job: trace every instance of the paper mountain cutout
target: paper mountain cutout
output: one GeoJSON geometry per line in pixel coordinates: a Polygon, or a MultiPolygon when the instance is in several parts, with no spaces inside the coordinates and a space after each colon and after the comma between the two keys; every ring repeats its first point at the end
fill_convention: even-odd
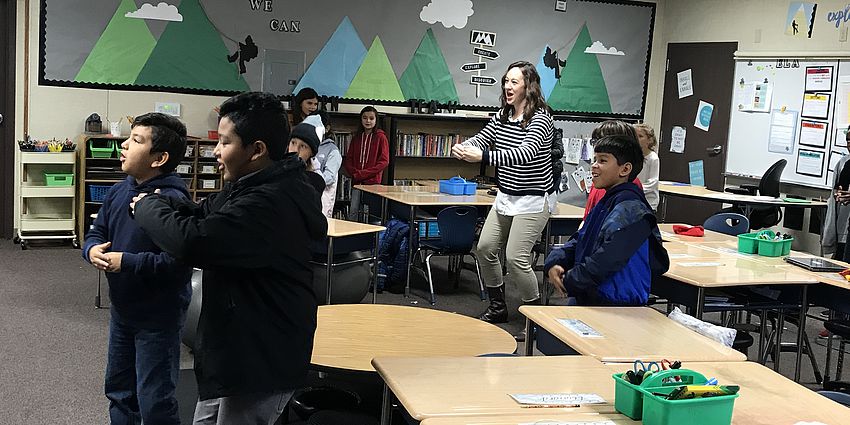
{"type": "Polygon", "coordinates": [[[445,58],[430,27],[424,34],[418,47],[414,53],[410,62],[398,81],[405,99],[417,99],[436,100],[442,102],[459,101],[454,81],[446,63],[445,58]]]}
{"type": "Polygon", "coordinates": [[[136,4],[131,0],[122,0],[116,11],[77,74],[74,80],[79,82],[121,84],[133,84],[138,76],[155,46],[156,41],[143,20],[125,18],[124,14],[136,10],[136,4]]]}
{"type": "Polygon", "coordinates": [[[539,61],[536,66],[536,69],[540,77],[541,83],[541,89],[542,89],[544,98],[548,98],[557,81],[555,77],[555,69],[551,67],[547,66],[546,62],[550,62],[547,58],[547,53],[552,53],[551,47],[548,45],[542,49],[539,61]]]}
{"type": "Polygon", "coordinates": [[[322,95],[343,97],[367,54],[367,50],[362,42],[356,30],[346,15],[340,23],[331,37],[321,50],[292,92],[296,93],[304,87],[311,87],[322,95]]]}
{"type": "Polygon", "coordinates": [[[602,72],[596,55],[583,53],[585,49],[591,46],[593,42],[586,24],[584,24],[566,60],[566,64],[561,73],[561,77],[555,85],[547,101],[550,107],[557,110],[585,112],[611,112],[610,101],[602,72]]]}
{"type": "Polygon", "coordinates": [[[344,96],[350,98],[370,99],[394,101],[404,101],[405,99],[391,65],[379,37],[376,36],[367,54],[344,96]]]}
{"type": "Polygon", "coordinates": [[[235,91],[248,91],[249,87],[239,72],[236,64],[228,62],[227,57],[230,53],[222,41],[221,37],[210,22],[197,0],[182,0],[178,9],[184,18],[183,22],[169,22],[142,70],[135,83],[140,85],[164,86],[184,88],[235,91]]]}

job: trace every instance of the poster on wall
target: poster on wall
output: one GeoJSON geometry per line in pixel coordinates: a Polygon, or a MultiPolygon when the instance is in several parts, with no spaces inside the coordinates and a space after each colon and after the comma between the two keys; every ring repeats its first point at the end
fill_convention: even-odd
{"type": "Polygon", "coordinates": [[[824,66],[822,67],[806,67],[805,91],[832,91],[833,73],[833,66],[824,66]]]}
{"type": "Polygon", "coordinates": [[[523,4],[523,21],[534,23],[534,32],[516,24],[516,16],[504,12],[514,6],[509,0],[425,0],[413,3],[388,0],[370,0],[369,7],[350,1],[297,2],[205,0],[166,1],[88,0],[85,14],[74,1],[41,0],[39,83],[43,85],[128,90],[143,90],[225,95],[245,91],[267,91],[286,97],[308,86],[322,95],[339,97],[345,103],[405,104],[409,99],[454,103],[474,109],[494,110],[499,105],[500,77],[511,62],[522,60],[532,63],[540,75],[545,99],[556,111],[638,117],[643,115],[655,3],[564,0],[568,13],[553,13],[550,1],[523,4]]]}
{"type": "Polygon", "coordinates": [[[804,96],[801,116],[807,118],[828,119],[829,107],[831,95],[826,93],[806,93],[804,96]]]}
{"type": "Polygon", "coordinates": [[[821,151],[817,151],[800,149],[798,152],[797,159],[796,170],[797,174],[806,175],[816,177],[823,177],[824,171],[825,154],[821,151]]]}
{"type": "Polygon", "coordinates": [[[827,140],[829,133],[828,129],[829,127],[827,122],[814,121],[805,119],[800,121],[800,133],[799,142],[801,146],[805,146],[822,148],[826,148],[827,140]]]}
{"type": "Polygon", "coordinates": [[[768,143],[768,151],[770,152],[791,155],[794,145],[798,115],[797,111],[788,110],[783,108],[772,110],[771,115],[771,120],[768,143]]]}

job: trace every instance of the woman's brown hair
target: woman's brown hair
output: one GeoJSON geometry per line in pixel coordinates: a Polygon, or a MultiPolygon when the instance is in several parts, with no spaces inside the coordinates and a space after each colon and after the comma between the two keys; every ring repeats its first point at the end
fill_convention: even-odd
{"type": "Polygon", "coordinates": [[[521,111],[523,116],[522,127],[526,126],[536,112],[541,109],[551,113],[551,109],[547,105],[541,88],[540,77],[534,65],[526,61],[518,61],[509,65],[501,80],[502,86],[500,98],[501,108],[499,119],[502,123],[506,123],[514,111],[512,106],[507,104],[504,89],[504,84],[507,78],[507,72],[514,68],[519,68],[523,75],[525,86],[525,105],[523,111],[521,111]]]}

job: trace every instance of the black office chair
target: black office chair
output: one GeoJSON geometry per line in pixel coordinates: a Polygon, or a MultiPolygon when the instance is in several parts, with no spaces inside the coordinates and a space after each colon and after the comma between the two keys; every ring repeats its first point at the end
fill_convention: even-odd
{"type": "MultiPolygon", "coordinates": [[[[783,159],[771,165],[761,178],[758,185],[744,184],[739,187],[734,187],[726,188],[724,191],[737,194],[754,196],[756,195],[778,197],[780,196],[779,186],[782,173],[787,164],[787,160],[783,159]]],[[[733,204],[730,212],[737,212],[742,213],[747,216],[750,222],[750,228],[754,230],[773,226],[779,223],[782,219],[782,212],[781,208],[777,206],[755,207],[746,207],[740,204],[733,204]]]]}

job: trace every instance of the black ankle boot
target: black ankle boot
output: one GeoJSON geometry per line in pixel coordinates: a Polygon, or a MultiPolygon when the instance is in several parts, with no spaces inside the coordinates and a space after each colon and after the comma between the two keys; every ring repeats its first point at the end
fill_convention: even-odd
{"type": "MultiPolygon", "coordinates": [[[[525,342],[527,338],[526,331],[525,327],[516,335],[514,335],[515,340],[518,342],[525,342]]],[[[534,300],[526,302],[527,301],[523,301],[523,305],[538,305],[540,304],[540,300],[539,298],[534,300]]]]}
{"type": "Polygon", "coordinates": [[[507,306],[505,301],[504,284],[497,287],[486,287],[490,301],[490,305],[488,307],[478,318],[483,321],[490,323],[506,323],[508,320],[507,306]]]}

